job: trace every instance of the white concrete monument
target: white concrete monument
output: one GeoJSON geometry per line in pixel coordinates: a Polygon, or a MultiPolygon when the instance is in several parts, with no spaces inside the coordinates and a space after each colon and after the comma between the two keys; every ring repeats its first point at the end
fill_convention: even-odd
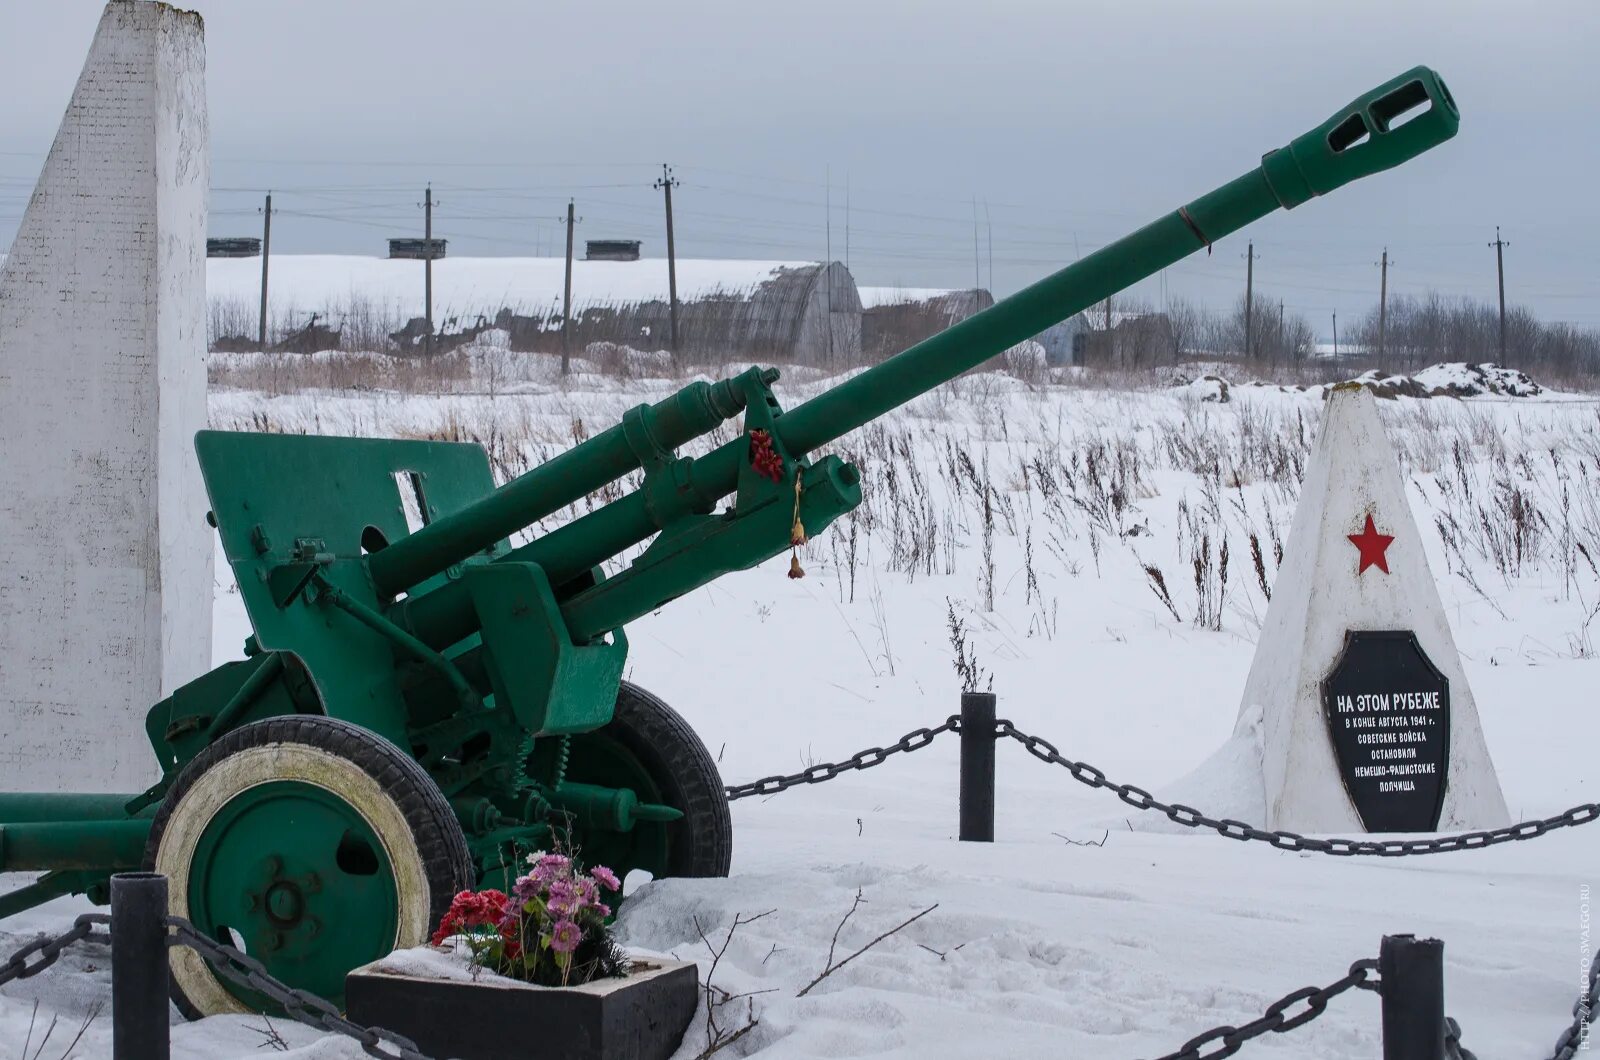
{"type": "Polygon", "coordinates": [[[1348,386],[1331,391],[1240,708],[1240,731],[1260,720],[1267,829],[1330,833],[1483,829],[1510,823],[1475,706],[1405,493],[1399,467],[1368,389],[1348,386]]]}
{"type": "MultiPolygon", "coordinates": [[[[212,544],[192,437],[205,424],[205,236],[209,177],[203,27],[198,15],[144,0],[115,0],[106,7],[69,105],[0,275],[0,788],[11,790],[138,791],[159,775],[144,730],[144,715],[154,703],[210,666],[212,544]]],[[[8,95],[21,99],[28,86],[12,84],[8,95]]]]}

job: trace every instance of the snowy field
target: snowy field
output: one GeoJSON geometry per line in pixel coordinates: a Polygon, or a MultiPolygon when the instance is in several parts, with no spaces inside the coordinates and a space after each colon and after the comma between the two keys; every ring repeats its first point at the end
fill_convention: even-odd
{"type": "MultiPolygon", "coordinates": [[[[1334,859],[1181,831],[1001,744],[995,844],[956,843],[957,737],[945,736],[928,749],[818,786],[736,802],[732,879],[652,882],[623,907],[619,926],[628,945],[710,964],[699,927],[720,944],[738,915],[771,914],[736,929],[712,981],[744,999],[717,1014],[725,1031],[759,1022],[720,1057],[1149,1057],[1216,1025],[1245,1023],[1290,989],[1334,981],[1390,932],[1444,939],[1447,1006],[1483,1060],[1547,1056],[1580,987],[1582,893],[1600,882],[1600,827],[1573,829],[1487,850],[1412,859],[1334,859]],[[864,902],[837,936],[840,956],[933,905],[936,909],[797,998],[826,963],[832,937],[859,892],[864,902]]],[[[629,678],[661,695],[695,724],[731,784],[846,756],[952,714],[959,698],[951,626],[999,697],[1001,714],[1110,774],[1221,815],[1260,820],[1262,796],[1245,782],[1254,745],[1230,737],[1321,406],[1319,393],[1235,386],[1226,405],[1199,400],[1217,388],[1129,391],[1030,385],[989,373],[962,379],[838,447],[863,466],[867,502],[801,553],[807,578],[788,580],[785,559],[717,582],[633,625],[629,678]]],[[[1540,817],[1597,799],[1594,630],[1600,585],[1600,405],[1583,397],[1382,402],[1513,818],[1540,817]]],[[[484,440],[503,475],[556,451],[678,384],[583,377],[564,390],[532,376],[453,396],[213,391],[214,426],[484,440]]],[[[60,1018],[42,1060],[58,1060],[78,1027],[109,996],[106,949],[80,945],[47,973],[0,989],[0,1058],[60,1018]]],[[[1370,1059],[1381,1052],[1377,997],[1353,991],[1305,1028],[1245,1045],[1242,1056],[1370,1059]]],[[[174,1057],[256,1057],[266,1052],[261,1018],[217,1018],[184,1026],[174,1017],[174,1057]]],[[[68,924],[83,903],[64,900],[3,924],[0,953],[68,924]]],[[[236,657],[248,626],[230,584],[216,592],[217,661],[236,657]]],[[[359,1049],[274,1020],[295,1057],[357,1057],[359,1049]]],[[[72,1056],[109,1056],[109,1013],[91,1023],[72,1056]]],[[[708,1045],[703,1008],[678,1057],[696,1058],[708,1045]]],[[[812,381],[784,391],[791,404],[820,385],[812,381]]]]}

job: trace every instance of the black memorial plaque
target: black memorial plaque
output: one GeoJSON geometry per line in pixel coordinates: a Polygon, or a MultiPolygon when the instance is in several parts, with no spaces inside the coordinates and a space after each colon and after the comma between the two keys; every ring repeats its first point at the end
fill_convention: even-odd
{"type": "Polygon", "coordinates": [[[1438,827],[1447,777],[1450,709],[1448,680],[1433,666],[1411,631],[1349,631],[1343,651],[1323,683],[1323,707],[1337,764],[1345,787],[1367,832],[1429,832],[1438,827]]]}

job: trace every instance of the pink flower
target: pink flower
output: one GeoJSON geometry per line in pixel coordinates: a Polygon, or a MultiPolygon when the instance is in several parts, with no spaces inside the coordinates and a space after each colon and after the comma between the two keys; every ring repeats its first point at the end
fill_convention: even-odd
{"type": "Polygon", "coordinates": [[[595,902],[589,908],[603,919],[610,916],[612,911],[610,907],[603,903],[595,902]]]}
{"type": "Polygon", "coordinates": [[[577,924],[570,920],[563,919],[556,922],[552,930],[550,942],[551,947],[556,953],[563,954],[570,953],[577,948],[581,940],[581,931],[577,924]]]}
{"type": "Polygon", "coordinates": [[[583,903],[579,895],[579,891],[572,881],[565,880],[556,880],[550,884],[547,899],[547,908],[552,916],[564,918],[575,915],[582,907],[583,903]]]}
{"type": "Polygon", "coordinates": [[[613,891],[619,890],[621,885],[615,874],[608,868],[604,866],[595,866],[591,871],[592,877],[607,889],[613,891]]]}
{"type": "Polygon", "coordinates": [[[588,877],[579,877],[573,882],[580,906],[586,907],[599,904],[599,890],[595,881],[588,877]]]}
{"type": "Polygon", "coordinates": [[[545,854],[535,866],[531,875],[536,882],[542,884],[549,883],[568,873],[571,863],[568,857],[558,854],[545,854]]]}
{"type": "Polygon", "coordinates": [[[513,885],[512,896],[519,906],[535,898],[541,889],[540,883],[534,879],[532,875],[525,875],[518,878],[513,885]]]}

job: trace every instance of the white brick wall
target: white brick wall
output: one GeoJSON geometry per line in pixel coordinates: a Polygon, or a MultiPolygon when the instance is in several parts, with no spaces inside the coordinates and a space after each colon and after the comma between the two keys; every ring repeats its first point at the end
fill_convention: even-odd
{"type": "Polygon", "coordinates": [[[0,278],[0,790],[137,791],[157,775],[142,725],[147,708],[210,663],[211,544],[191,437],[205,424],[204,245],[208,176],[203,30],[199,16],[142,0],[110,2],[0,278]]]}

